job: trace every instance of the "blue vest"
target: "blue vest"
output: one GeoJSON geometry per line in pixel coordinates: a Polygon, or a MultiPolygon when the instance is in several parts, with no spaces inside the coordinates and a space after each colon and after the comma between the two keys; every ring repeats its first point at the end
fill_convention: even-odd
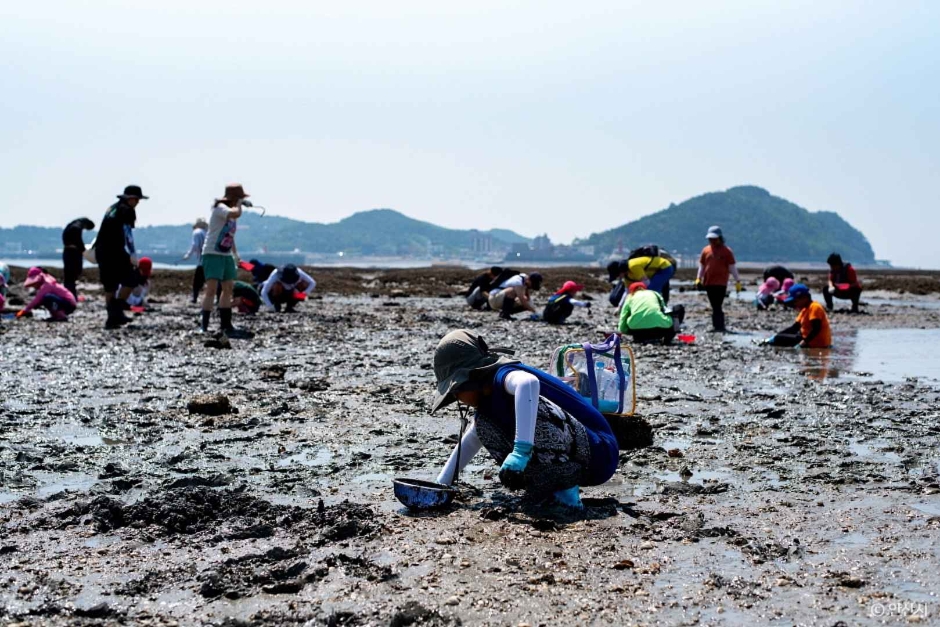
{"type": "Polygon", "coordinates": [[[489,410],[493,419],[513,430],[515,425],[514,397],[506,392],[504,386],[506,377],[511,371],[520,370],[538,377],[540,385],[539,395],[554,403],[570,414],[584,426],[589,441],[590,453],[587,486],[600,485],[608,481],[616,471],[619,460],[619,452],[617,440],[606,418],[585,399],[565,383],[549,374],[525,364],[518,363],[504,366],[497,371],[493,383],[492,401],[489,410]]]}

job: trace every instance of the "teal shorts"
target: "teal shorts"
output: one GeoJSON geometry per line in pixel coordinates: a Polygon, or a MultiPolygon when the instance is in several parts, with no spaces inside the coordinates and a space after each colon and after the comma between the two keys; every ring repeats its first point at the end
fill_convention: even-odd
{"type": "Polygon", "coordinates": [[[237,275],[236,266],[233,256],[227,255],[205,254],[202,260],[202,264],[206,280],[230,281],[234,281],[237,275]]]}

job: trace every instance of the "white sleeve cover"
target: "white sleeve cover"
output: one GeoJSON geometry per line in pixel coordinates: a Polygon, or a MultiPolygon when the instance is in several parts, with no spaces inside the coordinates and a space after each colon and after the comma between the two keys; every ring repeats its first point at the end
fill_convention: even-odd
{"type": "MultiPolygon", "coordinates": [[[[465,432],[462,441],[460,448],[460,456],[459,465],[461,472],[466,467],[471,460],[482,448],[482,444],[476,433],[475,425],[471,424],[465,432]]],[[[447,462],[437,478],[437,483],[448,485],[452,485],[454,477],[455,471],[458,464],[457,456],[458,452],[456,445],[447,462]]]]}
{"type": "Polygon", "coordinates": [[[532,374],[518,370],[509,373],[505,378],[504,389],[510,394],[514,396],[515,420],[516,427],[515,440],[529,443],[533,443],[534,439],[539,400],[540,385],[538,379],[532,374]]]}
{"type": "Polygon", "coordinates": [[[262,301],[265,306],[272,309],[274,308],[273,304],[270,300],[269,293],[275,283],[278,279],[280,274],[279,270],[275,270],[263,284],[260,295],[262,301]]]}
{"type": "Polygon", "coordinates": [[[310,276],[302,270],[298,268],[298,276],[309,285],[304,292],[307,296],[315,289],[316,285],[316,281],[310,276]]]}
{"type": "Polygon", "coordinates": [[[588,307],[589,303],[588,301],[584,301],[580,300],[570,299],[569,301],[573,306],[578,307],[588,307]]]}

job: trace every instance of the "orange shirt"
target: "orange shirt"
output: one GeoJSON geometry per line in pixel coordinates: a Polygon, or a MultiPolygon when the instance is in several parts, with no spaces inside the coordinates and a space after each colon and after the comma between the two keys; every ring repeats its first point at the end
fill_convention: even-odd
{"type": "Polygon", "coordinates": [[[816,320],[821,321],[821,329],[818,335],[809,342],[807,346],[813,348],[827,348],[831,346],[832,342],[831,330],[828,318],[825,309],[817,302],[813,301],[810,305],[799,312],[796,320],[800,325],[801,334],[804,338],[808,336],[812,329],[811,321],[816,320]]]}
{"type": "Polygon", "coordinates": [[[703,284],[706,286],[725,286],[728,282],[730,273],[729,266],[737,264],[731,248],[723,244],[713,247],[709,243],[702,251],[700,258],[700,263],[704,269],[703,284]]]}

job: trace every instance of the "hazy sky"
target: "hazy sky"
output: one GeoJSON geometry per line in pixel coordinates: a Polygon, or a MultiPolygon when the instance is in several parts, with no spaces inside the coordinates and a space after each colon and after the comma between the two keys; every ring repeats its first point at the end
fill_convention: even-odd
{"type": "Polygon", "coordinates": [[[83,214],[96,220],[126,182],[137,182],[152,196],[139,213],[142,224],[186,222],[202,214],[227,181],[239,180],[272,213],[328,223],[365,208],[388,207],[450,227],[508,227],[530,236],[544,231],[560,242],[612,227],[700,193],[743,184],[756,184],[809,209],[836,211],[868,235],[878,256],[902,264],[940,268],[940,2],[797,1],[793,2],[490,2],[164,0],[158,2],[49,0],[0,3],[0,174],[4,197],[0,227],[24,223],[58,225],[83,214]]]}

